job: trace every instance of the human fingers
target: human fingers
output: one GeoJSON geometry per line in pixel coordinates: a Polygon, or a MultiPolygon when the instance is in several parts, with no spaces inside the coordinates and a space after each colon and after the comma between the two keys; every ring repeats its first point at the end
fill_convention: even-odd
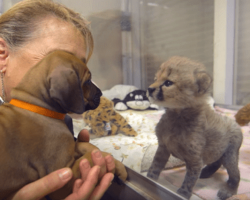
{"type": "Polygon", "coordinates": [[[46,176],[40,179],[25,186],[15,194],[12,200],[31,200],[40,199],[47,195],[48,194],[57,190],[62,187],[71,179],[73,174],[72,173],[71,169],[67,168],[64,168],[53,172],[46,176]]]}
{"type": "Polygon", "coordinates": [[[80,187],[79,186],[80,181],[78,182],[76,187],[74,189],[73,193],[66,198],[65,200],[74,200],[79,199],[84,200],[88,199],[91,194],[93,191],[95,187],[98,182],[98,179],[100,171],[100,166],[95,166],[93,167],[92,167],[88,174],[88,175],[85,181],[83,182],[82,183],[80,187]]]}
{"type": "Polygon", "coordinates": [[[89,161],[87,159],[83,159],[83,161],[82,159],[79,165],[81,176],[82,181],[85,181],[86,180],[89,173],[91,169],[91,167],[89,161]]]}
{"type": "Polygon", "coordinates": [[[115,162],[113,156],[109,155],[108,155],[106,156],[105,157],[106,165],[108,173],[109,172],[110,172],[114,173],[115,171],[115,162]]]}
{"type": "Polygon", "coordinates": [[[78,136],[78,139],[76,139],[80,142],[89,142],[90,139],[88,130],[86,129],[82,129],[84,130],[81,130],[78,136]]]}
{"type": "MultiPolygon", "coordinates": [[[[119,161],[113,158],[115,166],[115,170],[114,171],[115,171],[115,175],[117,175],[122,181],[126,181],[127,177],[127,172],[125,166],[119,161]]],[[[102,155],[106,157],[106,156],[111,155],[105,152],[102,152],[102,155]]],[[[112,171],[108,171],[111,172],[112,172],[112,171]]],[[[109,168],[108,170],[110,170],[109,168]]]]}
{"type": "Polygon", "coordinates": [[[100,171],[99,178],[103,177],[103,176],[107,171],[105,158],[102,156],[101,152],[97,149],[96,149],[92,151],[91,154],[92,160],[95,166],[96,165],[100,166],[100,171]]]}
{"type": "Polygon", "coordinates": [[[74,184],[73,189],[73,193],[77,192],[80,188],[83,182],[81,179],[77,179],[74,184]]]}
{"type": "Polygon", "coordinates": [[[89,199],[90,200],[97,200],[101,199],[101,198],[104,194],[108,188],[111,184],[114,177],[115,176],[111,173],[108,173],[104,175],[100,182],[98,186],[96,186],[89,199]]]}

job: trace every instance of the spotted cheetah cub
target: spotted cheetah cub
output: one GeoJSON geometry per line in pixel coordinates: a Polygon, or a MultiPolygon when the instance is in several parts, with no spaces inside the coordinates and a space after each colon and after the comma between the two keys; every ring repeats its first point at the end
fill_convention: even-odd
{"type": "Polygon", "coordinates": [[[186,162],[186,175],[183,184],[176,192],[189,199],[192,194],[192,190],[198,178],[208,178],[214,173],[223,165],[227,170],[229,177],[227,183],[219,191],[217,195],[220,199],[224,200],[233,195],[236,194],[240,179],[240,175],[238,167],[238,156],[243,136],[240,128],[234,120],[216,114],[207,103],[207,99],[210,94],[210,88],[212,80],[206,71],[204,65],[201,64],[184,57],[173,57],[161,65],[159,70],[156,74],[155,81],[147,90],[147,95],[152,103],[165,107],[166,111],[155,128],[159,145],[150,168],[148,172],[147,176],[154,179],[158,178],[161,171],[164,167],[169,158],[170,154],[186,162]]]}

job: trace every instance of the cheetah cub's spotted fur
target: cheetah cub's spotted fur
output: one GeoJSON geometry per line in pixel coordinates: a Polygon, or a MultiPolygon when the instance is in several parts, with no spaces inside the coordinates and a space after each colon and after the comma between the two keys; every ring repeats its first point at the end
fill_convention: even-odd
{"type": "Polygon", "coordinates": [[[178,189],[177,193],[189,199],[192,194],[192,190],[198,178],[207,178],[217,171],[222,164],[226,168],[229,176],[227,183],[219,191],[217,195],[220,199],[224,200],[237,193],[240,177],[238,166],[238,159],[239,149],[242,143],[242,133],[240,128],[235,121],[229,118],[218,115],[213,111],[206,101],[210,94],[210,88],[212,80],[206,71],[203,65],[184,57],[173,57],[161,65],[159,70],[156,74],[155,81],[147,90],[147,94],[151,102],[158,105],[166,108],[166,112],[162,117],[156,127],[156,133],[159,145],[151,166],[148,172],[147,176],[154,179],[158,178],[165,165],[169,158],[170,154],[186,162],[186,175],[182,186],[178,189]]]}

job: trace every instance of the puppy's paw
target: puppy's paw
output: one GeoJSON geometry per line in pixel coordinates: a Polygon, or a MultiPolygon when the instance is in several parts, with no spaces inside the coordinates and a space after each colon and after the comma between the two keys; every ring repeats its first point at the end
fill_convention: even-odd
{"type": "Polygon", "coordinates": [[[230,189],[227,187],[220,189],[217,194],[217,195],[221,200],[225,200],[229,198],[235,194],[237,193],[237,189],[230,189]]]}
{"type": "Polygon", "coordinates": [[[177,193],[184,197],[188,199],[190,199],[190,198],[192,194],[192,193],[188,191],[181,188],[180,187],[177,191],[177,193]]]}
{"type": "Polygon", "coordinates": [[[116,175],[124,182],[125,182],[128,176],[125,166],[119,161],[117,160],[115,160],[115,166],[116,164],[115,171],[115,175],[116,175]]]}

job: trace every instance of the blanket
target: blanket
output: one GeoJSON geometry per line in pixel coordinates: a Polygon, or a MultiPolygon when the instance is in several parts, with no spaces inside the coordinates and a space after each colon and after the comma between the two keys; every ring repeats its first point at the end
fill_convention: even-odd
{"type": "MultiPolygon", "coordinates": [[[[158,142],[155,133],[155,127],[165,110],[145,111],[136,111],[128,110],[119,112],[128,122],[134,129],[139,135],[135,137],[128,137],[121,133],[117,135],[98,138],[91,136],[90,144],[91,143],[96,146],[102,151],[109,152],[118,160],[128,167],[139,173],[147,171],[149,169],[158,146],[158,142]]],[[[91,128],[84,123],[82,119],[73,119],[74,127],[74,133],[78,133],[83,128],[87,129],[91,128]]],[[[184,163],[175,157],[171,156],[168,163],[166,165],[166,169],[184,165],[184,163]]]]}

